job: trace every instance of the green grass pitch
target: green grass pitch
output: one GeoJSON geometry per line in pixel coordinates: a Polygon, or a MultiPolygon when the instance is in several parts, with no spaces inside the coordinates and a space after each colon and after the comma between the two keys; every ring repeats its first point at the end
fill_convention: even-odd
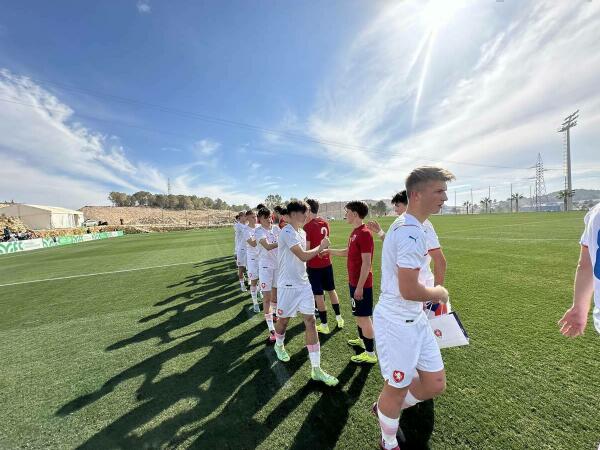
{"type": "MultiPolygon", "coordinates": [[[[292,360],[281,368],[265,348],[266,327],[261,315],[249,315],[250,296],[240,292],[234,271],[232,229],[132,236],[0,257],[0,448],[108,448],[297,449],[312,448],[375,449],[380,429],[368,412],[382,385],[378,367],[357,367],[348,360],[353,353],[345,341],[357,335],[349,307],[345,259],[334,258],[336,280],[347,326],[322,339],[322,366],[340,379],[340,385],[332,390],[309,381],[309,365],[299,318],[291,322],[286,341],[292,360]],[[61,279],[31,283],[34,279],[61,279]]],[[[595,449],[600,439],[600,338],[590,325],[585,336],[573,341],[560,336],[556,323],[571,302],[572,283],[583,223],[581,213],[442,216],[433,218],[449,263],[446,283],[453,303],[471,337],[471,346],[443,350],[448,377],[448,391],[435,402],[435,428],[430,443],[432,449],[595,449]]],[[[332,222],[333,247],[344,247],[351,228],[343,222],[332,222]]],[[[381,244],[377,241],[374,269],[377,299],[380,274],[381,244]]]]}

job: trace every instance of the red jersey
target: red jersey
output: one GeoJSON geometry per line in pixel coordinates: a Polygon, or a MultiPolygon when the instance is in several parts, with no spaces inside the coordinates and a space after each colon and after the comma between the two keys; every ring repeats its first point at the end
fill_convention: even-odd
{"type": "Polygon", "coordinates": [[[282,216],[279,221],[279,228],[282,229],[286,226],[286,223],[282,216]]]}
{"type": "MultiPolygon", "coordinates": [[[[305,224],[303,228],[306,233],[306,240],[310,242],[310,250],[319,246],[324,237],[329,237],[329,226],[328,222],[321,218],[318,217],[305,224]]],[[[330,266],[331,264],[330,256],[328,254],[323,256],[317,256],[307,262],[307,266],[310,268],[322,268],[330,266]]]]}
{"type": "Polygon", "coordinates": [[[362,225],[354,229],[349,237],[348,246],[347,262],[348,276],[350,285],[356,287],[359,281],[362,263],[362,253],[371,253],[371,267],[369,267],[369,274],[363,288],[371,288],[373,284],[372,279],[372,263],[374,251],[374,241],[371,233],[365,224],[362,225]]]}

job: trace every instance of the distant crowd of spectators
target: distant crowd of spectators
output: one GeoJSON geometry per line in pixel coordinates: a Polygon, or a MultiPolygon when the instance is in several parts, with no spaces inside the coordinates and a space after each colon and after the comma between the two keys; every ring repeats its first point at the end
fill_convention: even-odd
{"type": "Polygon", "coordinates": [[[3,232],[2,238],[2,242],[9,242],[21,240],[26,240],[35,238],[34,233],[30,231],[20,232],[12,232],[8,226],[5,226],[3,232]]]}

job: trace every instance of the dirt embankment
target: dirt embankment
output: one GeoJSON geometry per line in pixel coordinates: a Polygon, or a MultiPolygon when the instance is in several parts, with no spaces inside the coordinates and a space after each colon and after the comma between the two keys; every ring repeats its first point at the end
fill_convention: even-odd
{"type": "Polygon", "coordinates": [[[108,222],[109,225],[117,225],[140,226],[143,228],[148,228],[148,226],[171,227],[177,228],[182,227],[208,227],[231,224],[233,223],[235,211],[208,210],[163,210],[158,208],[140,207],[119,207],[97,206],[86,206],[80,209],[84,214],[86,220],[88,219],[108,222]]]}

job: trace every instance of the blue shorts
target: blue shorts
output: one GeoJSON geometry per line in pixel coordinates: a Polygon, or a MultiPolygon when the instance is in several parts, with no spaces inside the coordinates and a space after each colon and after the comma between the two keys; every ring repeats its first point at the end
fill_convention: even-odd
{"type": "Polygon", "coordinates": [[[331,291],[335,290],[334,275],[332,265],[322,268],[313,268],[307,267],[307,272],[310,284],[311,284],[313,295],[323,295],[325,291],[331,291]]]}
{"type": "Polygon", "coordinates": [[[354,294],[356,287],[349,285],[350,295],[352,310],[353,315],[359,317],[368,317],[372,316],[373,312],[373,292],[372,288],[363,288],[363,299],[359,300],[354,300],[354,294]]]}

